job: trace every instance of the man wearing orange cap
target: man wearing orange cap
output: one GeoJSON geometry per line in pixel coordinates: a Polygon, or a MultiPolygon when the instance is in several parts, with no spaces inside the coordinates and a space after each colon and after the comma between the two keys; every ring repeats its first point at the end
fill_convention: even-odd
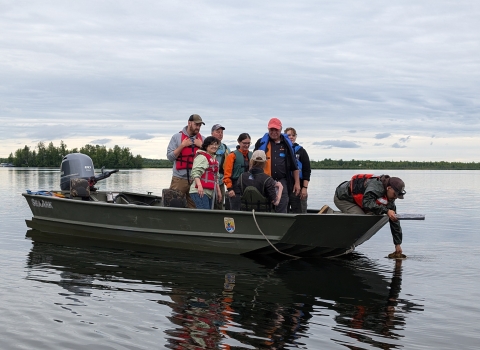
{"type": "Polygon", "coordinates": [[[289,193],[294,193],[298,196],[300,193],[299,169],[298,169],[294,150],[291,142],[287,136],[281,133],[282,127],[281,121],[277,118],[270,118],[268,125],[268,132],[256,142],[254,150],[263,150],[266,154],[267,159],[265,167],[265,173],[269,175],[275,180],[283,185],[282,195],[279,203],[275,208],[276,213],[287,213],[287,209],[289,200],[289,193]]]}

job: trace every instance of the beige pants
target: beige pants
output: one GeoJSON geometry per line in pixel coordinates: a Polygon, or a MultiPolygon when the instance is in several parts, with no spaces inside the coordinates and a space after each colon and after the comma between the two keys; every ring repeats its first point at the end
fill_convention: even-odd
{"type": "Polygon", "coordinates": [[[190,185],[186,179],[181,178],[173,176],[172,177],[170,188],[171,189],[179,191],[185,194],[186,195],[187,205],[188,208],[196,208],[195,204],[189,195],[190,185]]]}

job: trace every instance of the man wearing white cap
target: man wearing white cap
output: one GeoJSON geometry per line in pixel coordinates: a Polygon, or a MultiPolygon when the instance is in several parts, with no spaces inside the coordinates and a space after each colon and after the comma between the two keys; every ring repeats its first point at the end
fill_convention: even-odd
{"type": "Polygon", "coordinates": [[[261,150],[265,152],[267,159],[265,169],[265,173],[269,175],[275,180],[283,185],[283,190],[280,202],[275,208],[276,213],[287,213],[287,209],[289,200],[289,193],[294,193],[298,196],[300,193],[299,169],[298,169],[294,150],[288,136],[282,134],[282,122],[277,118],[270,118],[268,125],[268,132],[260,139],[256,142],[254,150],[261,150]]]}
{"type": "Polygon", "coordinates": [[[216,158],[219,164],[219,182],[220,190],[223,194],[221,202],[215,201],[214,205],[214,209],[223,210],[223,209],[230,210],[230,202],[227,198],[223,204],[225,197],[225,186],[223,182],[224,172],[223,166],[226,158],[230,152],[230,149],[222,142],[223,138],[223,132],[226,128],[219,124],[212,125],[211,135],[220,140],[220,144],[218,149],[216,153],[216,158]]]}

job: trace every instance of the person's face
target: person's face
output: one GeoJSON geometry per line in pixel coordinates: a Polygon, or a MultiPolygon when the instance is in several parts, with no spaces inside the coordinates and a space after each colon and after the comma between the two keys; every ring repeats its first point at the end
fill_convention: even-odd
{"type": "Polygon", "coordinates": [[[222,141],[223,139],[223,129],[219,128],[219,129],[213,131],[211,134],[213,136],[219,140],[222,141]]]}
{"type": "Polygon", "coordinates": [[[388,186],[387,189],[387,197],[389,201],[394,200],[398,198],[397,195],[396,191],[392,188],[394,187],[388,186]]]}
{"type": "Polygon", "coordinates": [[[189,135],[193,136],[198,134],[202,125],[202,123],[196,123],[193,121],[188,121],[188,130],[189,135]]]}
{"type": "Polygon", "coordinates": [[[211,144],[207,146],[207,151],[208,153],[213,155],[214,154],[215,154],[219,146],[217,143],[211,143],[211,144]]]}
{"type": "Polygon", "coordinates": [[[276,141],[280,140],[281,131],[280,129],[270,128],[268,129],[269,133],[269,136],[272,140],[276,141]]]}
{"type": "Polygon", "coordinates": [[[251,139],[247,138],[248,139],[245,139],[239,142],[240,148],[240,149],[245,151],[249,149],[251,143],[251,139]]]}
{"type": "Polygon", "coordinates": [[[297,135],[292,132],[294,131],[290,130],[286,132],[286,133],[288,137],[292,143],[295,143],[297,135]]]}

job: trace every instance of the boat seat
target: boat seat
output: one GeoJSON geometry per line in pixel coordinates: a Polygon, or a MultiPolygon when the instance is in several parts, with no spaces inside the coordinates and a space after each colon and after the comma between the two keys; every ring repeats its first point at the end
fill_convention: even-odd
{"type": "Polygon", "coordinates": [[[170,207],[185,208],[187,203],[185,194],[179,191],[171,189],[163,189],[162,191],[162,195],[161,206],[166,207],[170,207]]]}

